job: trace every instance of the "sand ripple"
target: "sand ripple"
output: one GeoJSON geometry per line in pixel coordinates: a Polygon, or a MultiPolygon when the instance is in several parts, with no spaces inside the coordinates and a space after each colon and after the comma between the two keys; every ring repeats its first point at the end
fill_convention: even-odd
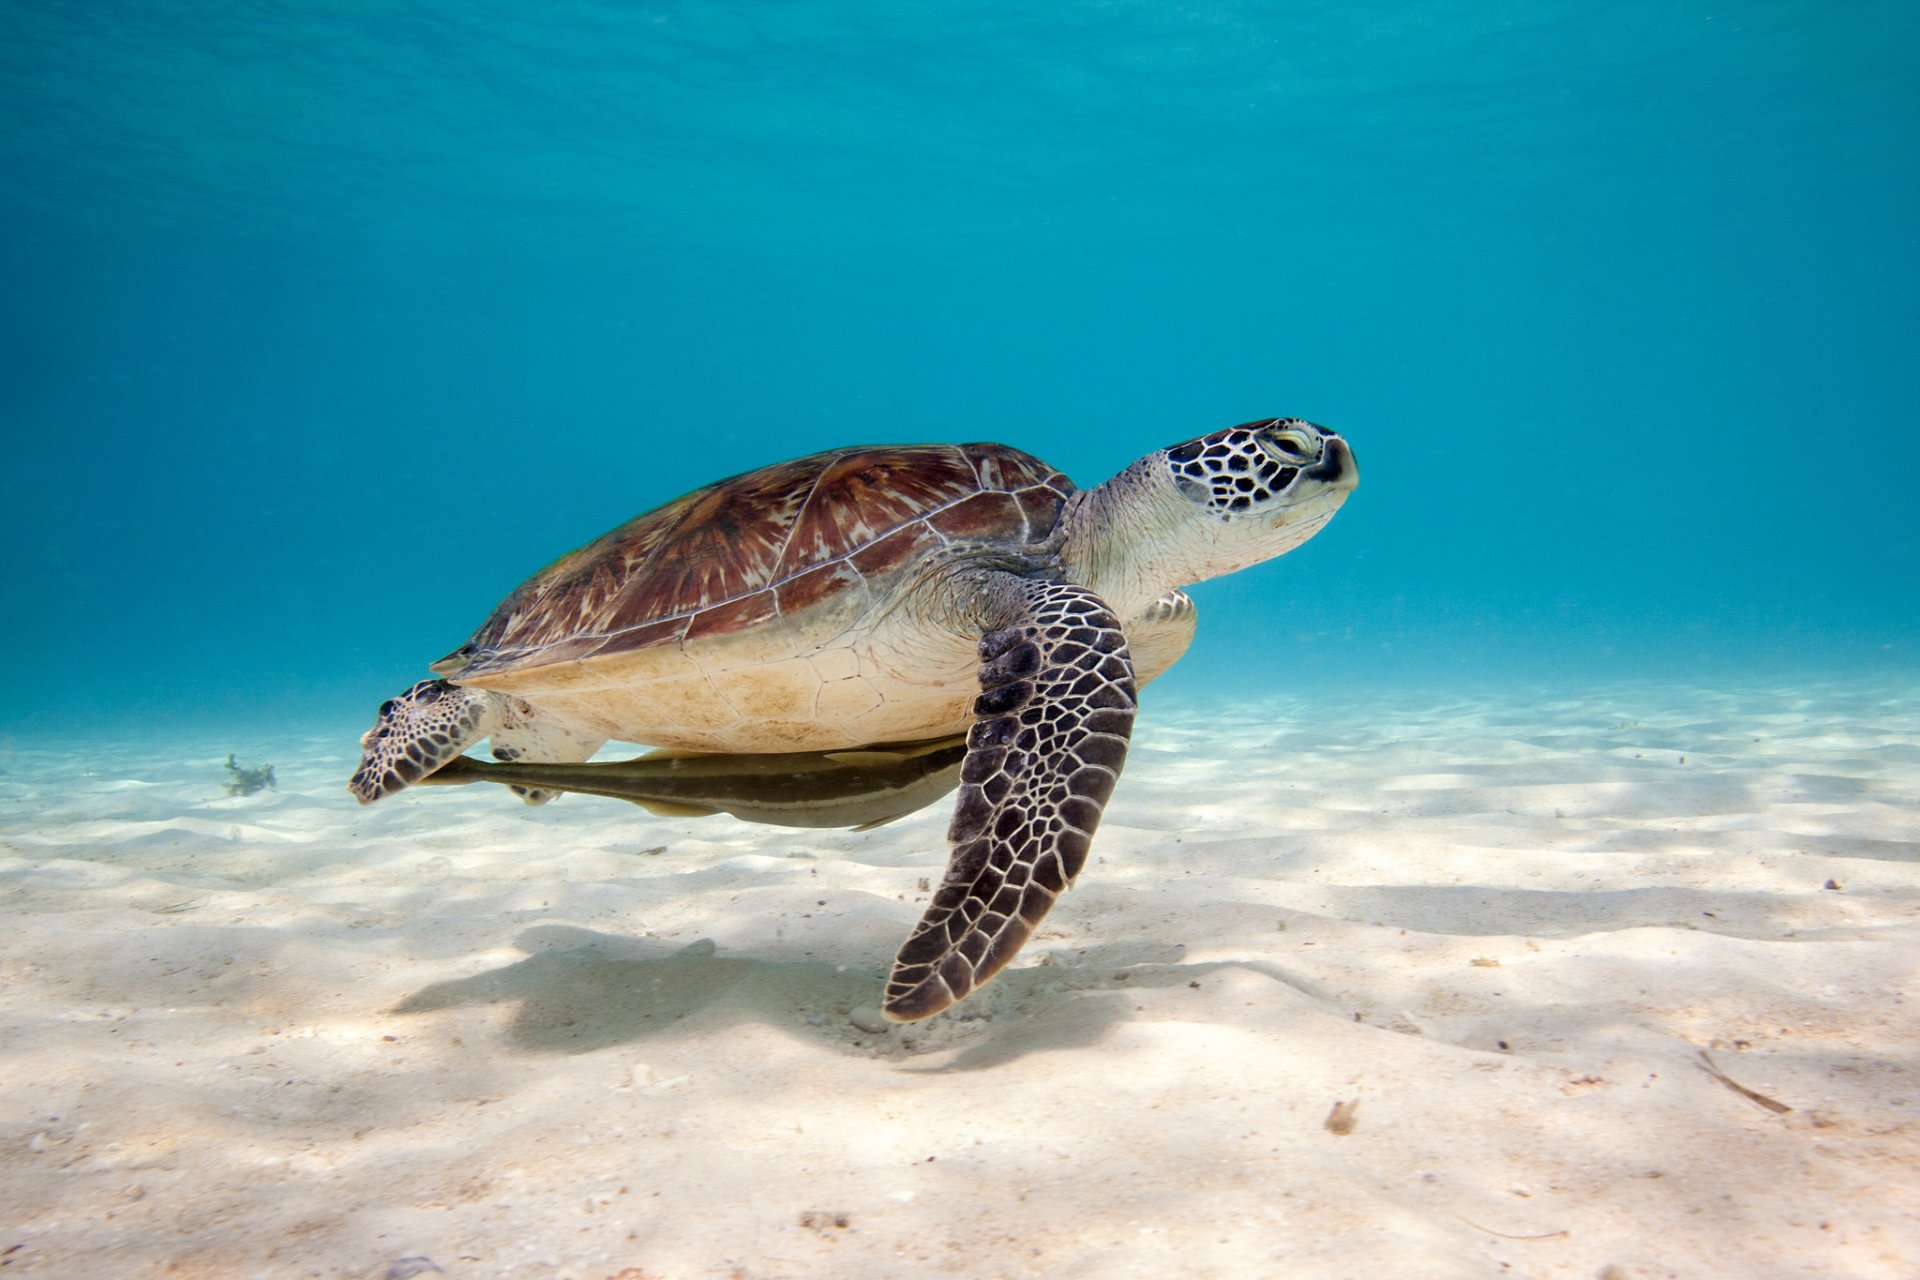
{"type": "Polygon", "coordinates": [[[412,793],[363,811],[344,792],[352,735],[13,745],[0,784],[0,1080],[0,1263],[13,1275],[381,1276],[428,1257],[450,1277],[1001,1276],[1911,1277],[1920,1266],[1920,692],[1908,681],[1711,688],[1654,685],[1486,696],[1405,692],[1198,706],[1156,697],[1087,872],[1013,971],[948,1016],[876,1036],[855,1023],[941,869],[942,812],[867,833],[789,832],[714,819],[666,820],[579,796],[536,811],[474,789],[412,793]],[[278,791],[226,797],[221,761],[229,750],[277,764],[278,791]]]}

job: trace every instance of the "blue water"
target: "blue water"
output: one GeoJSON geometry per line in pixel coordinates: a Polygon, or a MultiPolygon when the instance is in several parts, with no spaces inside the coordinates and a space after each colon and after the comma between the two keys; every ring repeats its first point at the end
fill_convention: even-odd
{"type": "Polygon", "coordinates": [[[13,3],[0,8],[0,532],[6,552],[0,724],[34,728],[320,713],[354,723],[461,640],[524,575],[624,518],[717,476],[837,443],[991,438],[1028,448],[1092,484],[1152,448],[1255,416],[1298,413],[1353,441],[1365,483],[1321,537],[1285,560],[1200,588],[1202,639],[1167,689],[1549,680],[1920,667],[1920,527],[1912,499],[1920,458],[1920,4],[1804,3],[667,4],[13,3]]]}

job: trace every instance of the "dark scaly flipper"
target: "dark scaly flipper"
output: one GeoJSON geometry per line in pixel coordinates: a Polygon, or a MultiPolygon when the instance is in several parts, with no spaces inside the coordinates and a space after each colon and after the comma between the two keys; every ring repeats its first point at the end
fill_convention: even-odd
{"type": "Polygon", "coordinates": [[[947,873],[924,916],[895,959],[882,1010],[894,1021],[912,1021],[943,1010],[991,978],[1013,957],[1084,864],[1092,837],[1124,762],[1136,705],[1135,679],[1120,622],[1096,594],[1080,586],[1044,581],[1015,582],[1010,619],[980,642],[979,694],[949,837],[951,852],[947,873]]]}
{"type": "Polygon", "coordinates": [[[416,783],[462,753],[469,746],[487,736],[500,718],[494,696],[436,680],[423,681],[381,706],[376,723],[361,739],[363,758],[348,787],[359,802],[365,805],[416,783]]]}

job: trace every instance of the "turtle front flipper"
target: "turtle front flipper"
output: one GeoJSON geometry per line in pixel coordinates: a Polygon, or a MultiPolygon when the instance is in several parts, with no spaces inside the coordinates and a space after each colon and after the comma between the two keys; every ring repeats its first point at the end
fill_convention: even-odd
{"type": "Polygon", "coordinates": [[[947,874],[918,926],[896,956],[882,1010],[894,1021],[912,1021],[943,1010],[992,977],[1013,957],[1084,864],[1094,831],[1124,763],[1137,700],[1134,673],[1119,619],[1094,592],[1069,583],[1000,578],[997,593],[1007,596],[1004,624],[980,641],[980,686],[949,837],[951,852],[947,874]]]}
{"type": "Polygon", "coordinates": [[[1138,685],[1143,687],[1166,672],[1190,648],[1197,626],[1197,606],[1184,591],[1175,588],[1153,602],[1136,618],[1128,622],[1129,645],[1138,685]]]}
{"type": "Polygon", "coordinates": [[[376,723],[361,739],[363,758],[348,787],[360,803],[369,804],[421,780],[491,732],[501,719],[499,695],[454,685],[444,680],[423,681],[381,706],[376,723]]]}
{"type": "MultiPolygon", "coordinates": [[[[508,697],[498,699],[502,710],[490,733],[491,751],[496,760],[506,763],[521,762],[572,764],[588,761],[606,742],[605,736],[575,729],[536,714],[531,706],[520,699],[508,697]]],[[[555,790],[509,784],[512,791],[529,805],[545,804],[559,793],[555,790]]]]}

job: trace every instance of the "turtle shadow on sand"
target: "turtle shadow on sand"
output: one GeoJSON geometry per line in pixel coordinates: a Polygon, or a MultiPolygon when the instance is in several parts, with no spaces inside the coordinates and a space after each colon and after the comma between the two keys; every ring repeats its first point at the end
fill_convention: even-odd
{"type": "Polygon", "coordinates": [[[1318,999],[1322,998],[1294,979],[1261,963],[1186,962],[1179,947],[1122,944],[1083,951],[1069,964],[1025,967],[1006,974],[994,996],[955,1016],[875,1034],[856,1029],[841,1010],[871,1003],[876,985],[871,971],[829,963],[721,955],[711,939],[678,946],[564,925],[527,928],[515,941],[525,958],[489,972],[429,985],[394,1006],[394,1014],[423,1014],[460,1007],[511,1004],[518,1008],[505,1036],[509,1046],[522,1052],[580,1054],[672,1035],[691,1021],[709,1033],[714,1025],[761,1024],[838,1052],[882,1055],[916,1071],[944,1073],[995,1069],[1034,1053],[1089,1048],[1135,1015],[1127,991],[1185,986],[1219,969],[1250,968],[1318,999]]]}
{"type": "Polygon", "coordinates": [[[804,1010],[871,1002],[876,983],[871,973],[813,961],[785,961],[720,955],[711,939],[678,946],[569,926],[547,925],[525,929],[515,941],[525,958],[492,971],[427,986],[394,1006],[393,1013],[415,1014],[473,1005],[518,1005],[506,1039],[515,1050],[545,1053],[584,1053],[664,1035],[688,1019],[765,1022],[828,1040],[837,1036],[807,1022],[804,1010]]]}

